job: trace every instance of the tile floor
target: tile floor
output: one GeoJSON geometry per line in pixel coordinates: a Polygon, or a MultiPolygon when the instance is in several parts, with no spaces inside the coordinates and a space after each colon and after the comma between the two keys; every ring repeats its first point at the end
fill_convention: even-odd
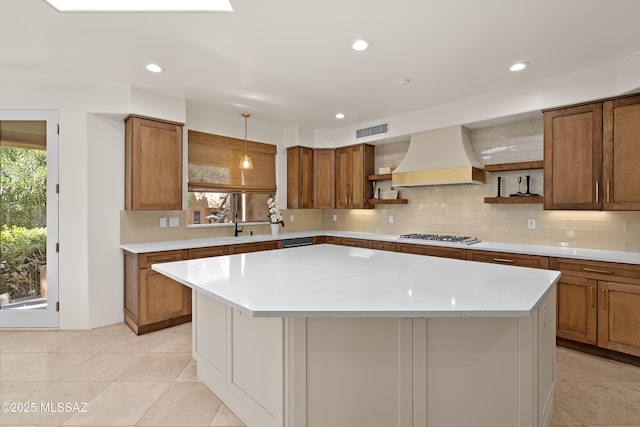
{"type": "MultiPolygon", "coordinates": [[[[90,331],[0,331],[0,402],[36,402],[36,411],[27,413],[0,413],[0,426],[135,426],[243,426],[242,422],[195,376],[195,366],[191,356],[191,323],[136,337],[123,323],[90,331]],[[57,408],[58,402],[69,403],[68,407],[57,408]]],[[[564,349],[557,348],[557,385],[552,426],[640,427],[640,368],[627,365],[564,349]]]]}

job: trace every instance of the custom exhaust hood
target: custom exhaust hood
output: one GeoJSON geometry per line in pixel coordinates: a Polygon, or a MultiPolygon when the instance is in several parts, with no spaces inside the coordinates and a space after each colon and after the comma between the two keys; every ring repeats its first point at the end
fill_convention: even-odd
{"type": "Polygon", "coordinates": [[[485,182],[485,173],[482,165],[475,155],[471,146],[468,129],[462,126],[454,126],[446,128],[428,131],[412,135],[408,151],[402,161],[392,174],[392,186],[401,187],[458,184],[481,184],[485,182]]]}

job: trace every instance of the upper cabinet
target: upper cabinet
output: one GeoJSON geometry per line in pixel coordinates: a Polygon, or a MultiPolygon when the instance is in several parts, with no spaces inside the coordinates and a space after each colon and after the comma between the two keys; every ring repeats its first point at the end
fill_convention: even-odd
{"type": "Polygon", "coordinates": [[[313,200],[314,208],[335,208],[335,150],[331,149],[313,149],[313,200]]]}
{"type": "Polygon", "coordinates": [[[307,147],[295,146],[287,149],[287,205],[288,209],[301,209],[313,207],[314,179],[314,156],[313,149],[307,147]]]}
{"type": "Polygon", "coordinates": [[[640,169],[636,167],[640,160],[640,96],[619,98],[570,107],[544,111],[544,209],[593,210],[640,210],[640,169]]]}
{"type": "Polygon", "coordinates": [[[125,210],[182,210],[182,134],[183,124],[131,115],[125,119],[125,210]]]}
{"type": "Polygon", "coordinates": [[[336,181],[335,185],[336,189],[336,193],[335,208],[370,208],[374,206],[368,204],[367,200],[372,198],[373,192],[372,187],[368,181],[367,176],[374,173],[374,165],[375,147],[366,143],[357,145],[339,148],[335,150],[336,162],[336,181]]]}

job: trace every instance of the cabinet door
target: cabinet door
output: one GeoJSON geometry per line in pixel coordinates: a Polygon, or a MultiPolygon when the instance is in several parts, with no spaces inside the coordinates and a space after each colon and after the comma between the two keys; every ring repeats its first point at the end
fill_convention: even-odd
{"type": "Polygon", "coordinates": [[[544,117],[544,209],[586,209],[597,210],[602,208],[602,131],[602,103],[596,103],[587,105],[545,112],[544,117]]]}
{"type": "Polygon", "coordinates": [[[129,116],[126,121],[125,144],[125,208],[135,210],[182,210],[182,126],[178,124],[147,119],[134,116],[129,116]]]}
{"type": "Polygon", "coordinates": [[[640,311],[640,286],[613,282],[599,281],[598,286],[598,346],[612,350],[634,355],[640,356],[640,311]]]}
{"type": "Polygon", "coordinates": [[[228,255],[229,253],[229,246],[216,246],[214,247],[208,247],[189,249],[189,259],[195,259],[228,255]]]}
{"type": "Polygon", "coordinates": [[[572,276],[563,275],[559,281],[557,287],[557,303],[556,307],[557,327],[556,336],[590,344],[596,345],[597,321],[597,311],[596,307],[598,282],[596,280],[572,276]]]}
{"type": "Polygon", "coordinates": [[[335,243],[333,244],[339,245],[355,247],[363,248],[367,248],[369,247],[368,240],[353,238],[336,237],[335,239],[335,243]]]}
{"type": "MultiPolygon", "coordinates": [[[[142,326],[153,323],[164,321],[176,320],[182,316],[188,316],[191,312],[191,290],[187,287],[169,278],[150,269],[140,269],[140,278],[139,325],[142,326]]],[[[181,322],[177,320],[176,324],[181,322]]]]}
{"type": "Polygon", "coordinates": [[[331,149],[313,149],[314,160],[313,169],[314,174],[313,181],[314,196],[313,201],[315,208],[335,208],[335,150],[331,149]]]}
{"type": "Polygon", "coordinates": [[[351,193],[351,177],[352,147],[345,147],[343,148],[336,149],[335,154],[335,208],[346,208],[350,207],[350,202],[349,198],[351,193]]]}
{"type": "Polygon", "coordinates": [[[613,210],[640,210],[640,163],[640,96],[635,96],[605,102],[603,115],[604,153],[604,209],[613,210]]]}
{"type": "Polygon", "coordinates": [[[287,205],[289,209],[313,208],[313,150],[309,147],[288,147],[287,174],[287,205]]]}

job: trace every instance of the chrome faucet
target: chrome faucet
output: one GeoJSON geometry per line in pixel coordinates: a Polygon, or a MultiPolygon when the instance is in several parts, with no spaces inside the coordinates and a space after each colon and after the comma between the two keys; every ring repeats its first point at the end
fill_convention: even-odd
{"type": "Polygon", "coordinates": [[[238,237],[238,234],[243,232],[243,228],[238,229],[238,215],[236,212],[235,216],[234,231],[234,237],[238,237]]]}

